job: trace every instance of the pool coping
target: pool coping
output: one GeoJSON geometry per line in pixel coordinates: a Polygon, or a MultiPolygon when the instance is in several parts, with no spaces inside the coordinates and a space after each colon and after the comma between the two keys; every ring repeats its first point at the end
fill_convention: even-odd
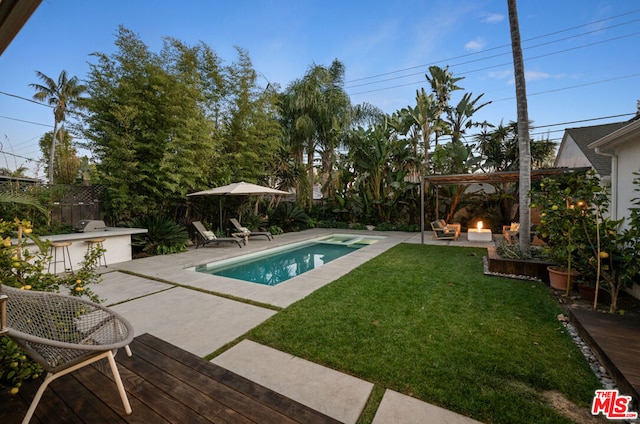
{"type": "Polygon", "coordinates": [[[333,281],[394,246],[411,238],[414,234],[397,232],[377,232],[373,234],[367,231],[354,231],[330,229],[314,229],[296,233],[288,233],[277,236],[272,240],[251,240],[246,247],[239,249],[228,246],[219,246],[192,248],[187,252],[171,255],[171,261],[167,257],[157,256],[116,264],[109,268],[130,272],[179,285],[282,308],[286,307],[305,297],[321,287],[333,281]],[[375,237],[386,237],[374,243],[363,247],[356,251],[274,286],[269,286],[191,271],[188,269],[204,263],[221,261],[313,239],[333,234],[352,234],[375,237]]]}
{"type": "Polygon", "coordinates": [[[207,263],[185,268],[188,271],[218,276],[224,278],[228,278],[236,282],[241,281],[273,287],[277,286],[314,270],[325,266],[345,256],[348,256],[378,242],[387,238],[383,236],[366,236],[357,234],[335,233],[328,236],[322,236],[279,246],[226,259],[215,260],[207,263]],[[245,280],[241,278],[235,278],[218,274],[215,272],[228,269],[230,267],[234,268],[244,263],[252,263],[268,257],[292,251],[310,246],[315,244],[319,244],[336,246],[340,246],[347,249],[337,258],[331,259],[316,266],[313,269],[307,270],[298,275],[287,278],[274,284],[262,283],[258,281],[245,280]],[[327,240],[338,236],[343,238],[347,238],[348,243],[327,240]],[[363,243],[357,243],[362,240],[374,240],[373,242],[363,243]],[[354,248],[352,246],[356,244],[360,246],[354,248]]]}

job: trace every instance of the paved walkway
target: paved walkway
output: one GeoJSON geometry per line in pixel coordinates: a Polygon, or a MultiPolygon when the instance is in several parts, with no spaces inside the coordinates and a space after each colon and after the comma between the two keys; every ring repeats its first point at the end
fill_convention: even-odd
{"type": "MultiPolygon", "coordinates": [[[[421,234],[393,232],[357,232],[345,230],[314,229],[275,237],[273,241],[254,239],[241,249],[225,244],[197,249],[169,256],[159,256],[110,265],[103,274],[104,281],[92,289],[110,306],[132,322],[137,335],[147,332],[199,356],[205,356],[238,339],[248,331],[284,308],[297,301],[399,243],[421,243],[421,234]],[[196,272],[189,268],[202,264],[254,253],[331,233],[354,233],[387,237],[380,241],[278,285],[271,287],[196,272]]],[[[363,409],[372,390],[373,384],[250,341],[245,339],[211,360],[238,374],[346,423],[355,423],[363,409]]],[[[391,423],[474,423],[470,419],[387,389],[376,415],[374,424],[391,423]]],[[[457,241],[433,241],[429,232],[424,234],[424,243],[483,247],[490,243],[469,243],[463,233],[457,241]]]]}

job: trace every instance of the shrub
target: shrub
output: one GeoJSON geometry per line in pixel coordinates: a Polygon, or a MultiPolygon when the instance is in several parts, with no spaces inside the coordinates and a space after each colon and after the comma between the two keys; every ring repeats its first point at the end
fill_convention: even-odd
{"type": "MultiPolygon", "coordinates": [[[[85,296],[95,302],[101,301],[88,285],[101,282],[101,278],[94,271],[99,257],[105,252],[103,248],[95,246],[86,253],[79,270],[75,272],[54,275],[45,271],[51,258],[48,252],[49,244],[42,241],[35,235],[30,221],[16,219],[12,222],[0,220],[0,284],[27,290],[34,290],[60,292],[65,291],[72,296],[85,296]]],[[[18,393],[23,381],[33,378],[37,378],[42,371],[41,367],[25,355],[15,343],[6,337],[1,337],[0,342],[0,388],[10,388],[9,393],[14,394],[18,393]]]]}
{"type": "Polygon", "coordinates": [[[321,228],[328,228],[347,229],[348,227],[348,223],[340,221],[332,220],[322,220],[317,223],[316,227],[321,228]]]}
{"type": "Polygon", "coordinates": [[[283,229],[280,227],[276,225],[271,225],[268,229],[269,232],[273,235],[280,235],[284,233],[283,229]]]}
{"type": "Polygon", "coordinates": [[[189,239],[187,230],[182,226],[170,219],[162,216],[146,216],[133,219],[122,224],[123,226],[135,228],[147,228],[147,234],[137,234],[132,236],[132,245],[140,251],[152,255],[160,255],[176,253],[185,251],[189,239]]]}
{"type": "Polygon", "coordinates": [[[375,230],[378,231],[393,231],[396,229],[394,225],[392,223],[388,222],[382,222],[377,225],[376,224],[375,230]]]}
{"type": "Polygon", "coordinates": [[[280,226],[285,231],[299,231],[302,229],[308,228],[309,218],[305,212],[293,203],[281,203],[274,211],[271,217],[271,224],[280,226]]]}

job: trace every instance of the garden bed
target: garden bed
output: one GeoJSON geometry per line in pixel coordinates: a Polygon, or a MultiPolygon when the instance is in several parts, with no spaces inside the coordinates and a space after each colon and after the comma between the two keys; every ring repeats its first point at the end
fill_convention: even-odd
{"type": "Polygon", "coordinates": [[[523,276],[532,279],[536,279],[549,284],[549,279],[547,266],[555,264],[547,261],[542,261],[533,259],[529,260],[504,258],[499,255],[495,246],[488,246],[487,251],[488,269],[490,273],[512,276],[523,276]]]}

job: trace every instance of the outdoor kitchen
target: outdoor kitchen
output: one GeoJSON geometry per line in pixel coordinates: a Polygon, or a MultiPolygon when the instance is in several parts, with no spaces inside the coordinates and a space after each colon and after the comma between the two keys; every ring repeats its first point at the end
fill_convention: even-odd
{"type": "MultiPolygon", "coordinates": [[[[57,244],[69,244],[63,248],[59,247],[58,249],[68,249],[68,254],[71,261],[71,265],[74,270],[79,269],[91,240],[100,240],[105,250],[105,258],[107,265],[132,260],[131,236],[135,234],[142,234],[147,232],[147,229],[137,228],[115,227],[107,227],[103,220],[81,220],[74,227],[74,233],[43,236],[42,239],[57,244]]],[[[63,253],[66,255],[67,251],[59,251],[57,254],[60,259],[63,253]]]]}

